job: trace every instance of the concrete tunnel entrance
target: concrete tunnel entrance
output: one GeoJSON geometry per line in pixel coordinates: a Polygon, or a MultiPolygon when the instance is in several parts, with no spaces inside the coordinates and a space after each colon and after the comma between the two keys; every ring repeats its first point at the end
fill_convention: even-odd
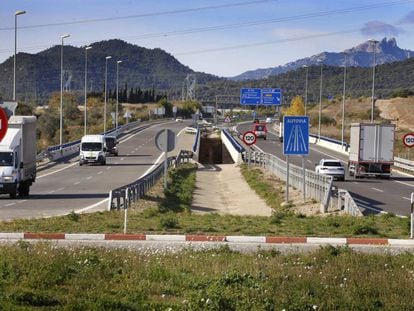
{"type": "Polygon", "coordinates": [[[215,132],[207,132],[202,134],[200,138],[199,158],[199,162],[203,164],[233,164],[234,162],[232,158],[225,145],[223,144],[219,133],[215,132]]]}

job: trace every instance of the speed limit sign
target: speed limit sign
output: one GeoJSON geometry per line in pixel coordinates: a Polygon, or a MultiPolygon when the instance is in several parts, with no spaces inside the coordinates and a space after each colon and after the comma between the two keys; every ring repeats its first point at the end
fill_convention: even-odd
{"type": "Polygon", "coordinates": [[[404,135],[403,140],[403,142],[405,146],[410,148],[414,146],[414,133],[411,133],[404,135]]]}
{"type": "Polygon", "coordinates": [[[255,133],[251,131],[248,131],[244,133],[242,138],[244,143],[249,146],[255,144],[256,142],[256,137],[255,133]]]}

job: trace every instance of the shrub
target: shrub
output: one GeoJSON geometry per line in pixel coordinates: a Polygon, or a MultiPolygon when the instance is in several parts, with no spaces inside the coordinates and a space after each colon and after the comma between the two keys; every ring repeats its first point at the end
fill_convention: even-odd
{"type": "Polygon", "coordinates": [[[166,214],[168,215],[163,215],[160,219],[160,226],[164,229],[173,229],[178,228],[178,219],[175,215],[171,214],[166,214]]]}

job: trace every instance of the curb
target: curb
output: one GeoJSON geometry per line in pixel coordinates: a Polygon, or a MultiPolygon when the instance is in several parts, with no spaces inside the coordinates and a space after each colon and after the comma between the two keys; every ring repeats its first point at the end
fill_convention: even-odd
{"type": "Polygon", "coordinates": [[[21,233],[0,233],[0,240],[66,240],[77,241],[81,240],[96,241],[147,241],[170,242],[180,242],[235,243],[277,244],[297,244],[320,245],[367,245],[390,246],[403,246],[414,247],[414,239],[395,239],[373,238],[348,238],[336,237],[332,238],[318,237],[296,237],[274,236],[248,236],[194,235],[175,235],[149,234],[118,234],[114,233],[104,234],[72,233],[33,233],[29,232],[21,233]]]}

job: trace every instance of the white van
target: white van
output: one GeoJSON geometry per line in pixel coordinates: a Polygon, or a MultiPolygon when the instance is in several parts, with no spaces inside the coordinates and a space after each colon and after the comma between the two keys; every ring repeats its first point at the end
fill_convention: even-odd
{"type": "Polygon", "coordinates": [[[106,154],[105,139],[103,135],[84,135],[81,140],[79,165],[90,163],[99,163],[102,165],[106,165],[106,154]]]}

